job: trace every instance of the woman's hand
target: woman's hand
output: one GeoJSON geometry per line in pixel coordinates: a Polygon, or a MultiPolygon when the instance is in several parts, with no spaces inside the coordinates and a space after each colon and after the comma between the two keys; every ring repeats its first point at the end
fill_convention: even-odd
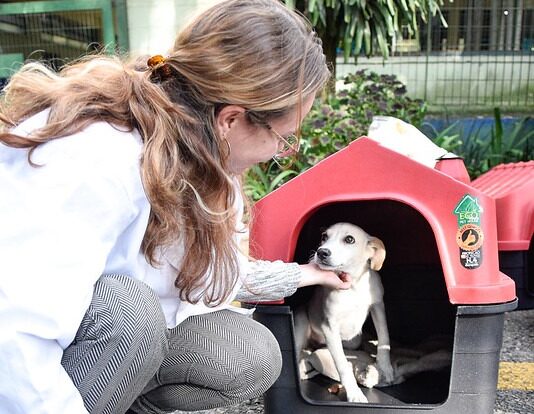
{"type": "Polygon", "coordinates": [[[315,264],[310,263],[299,265],[302,272],[302,276],[298,287],[301,287],[313,285],[320,285],[334,289],[348,289],[351,284],[351,278],[347,273],[336,274],[335,272],[323,270],[317,267],[315,264]]]}

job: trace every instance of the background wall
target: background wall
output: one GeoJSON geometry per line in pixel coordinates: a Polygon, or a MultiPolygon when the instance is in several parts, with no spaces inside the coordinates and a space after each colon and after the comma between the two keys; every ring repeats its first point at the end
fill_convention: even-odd
{"type": "Polygon", "coordinates": [[[183,26],[194,16],[204,9],[216,3],[219,0],[127,0],[128,26],[130,49],[132,53],[153,54],[160,54],[164,55],[171,46],[178,31],[183,26]]]}

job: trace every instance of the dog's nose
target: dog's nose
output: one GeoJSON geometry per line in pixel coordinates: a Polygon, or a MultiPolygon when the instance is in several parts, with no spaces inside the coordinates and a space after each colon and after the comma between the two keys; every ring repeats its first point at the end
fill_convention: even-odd
{"type": "Polygon", "coordinates": [[[326,259],[331,255],[331,251],[329,249],[325,248],[319,248],[317,251],[317,255],[321,260],[325,260],[326,259]]]}

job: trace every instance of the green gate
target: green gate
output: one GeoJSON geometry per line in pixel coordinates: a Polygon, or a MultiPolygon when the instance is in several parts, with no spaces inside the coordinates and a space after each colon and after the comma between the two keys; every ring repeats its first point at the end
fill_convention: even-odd
{"type": "Polygon", "coordinates": [[[25,60],[35,60],[44,61],[53,68],[58,68],[69,61],[96,50],[107,50],[114,51],[118,48],[126,50],[128,46],[126,22],[126,0],[112,2],[112,0],[53,0],[51,1],[31,1],[0,4],[0,78],[8,78],[25,60]]]}

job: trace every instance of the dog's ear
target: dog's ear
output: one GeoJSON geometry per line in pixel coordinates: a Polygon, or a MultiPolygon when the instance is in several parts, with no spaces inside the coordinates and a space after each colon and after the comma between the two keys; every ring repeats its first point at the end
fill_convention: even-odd
{"type": "Polygon", "coordinates": [[[382,266],[385,259],[386,253],[385,247],[383,242],[379,239],[375,237],[370,237],[368,243],[368,247],[371,251],[370,262],[370,268],[377,271],[381,269],[382,266]]]}

